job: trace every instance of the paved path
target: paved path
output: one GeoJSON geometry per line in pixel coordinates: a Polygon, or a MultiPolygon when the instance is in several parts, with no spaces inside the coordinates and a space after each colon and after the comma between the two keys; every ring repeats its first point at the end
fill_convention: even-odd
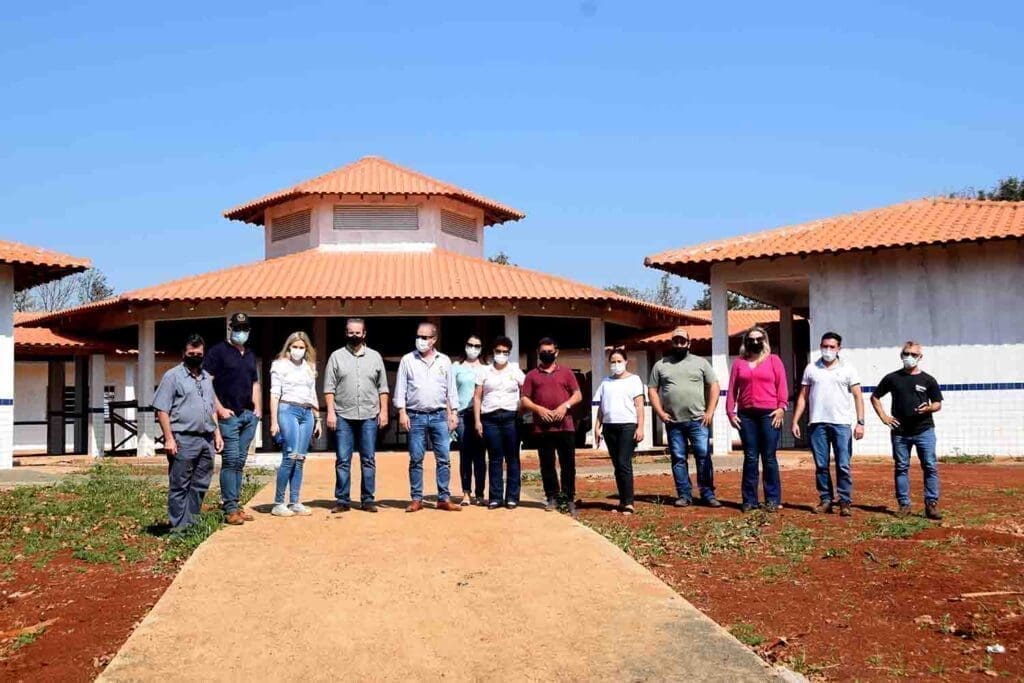
{"type": "MultiPolygon", "coordinates": [[[[533,501],[514,511],[474,508],[450,514],[430,508],[415,514],[404,513],[407,459],[397,454],[378,458],[378,488],[384,507],[376,516],[356,510],[332,517],[328,512],[333,492],[333,460],[312,458],[307,466],[303,498],[317,505],[311,517],[281,519],[258,513],[256,522],[218,532],[191,557],[168,590],[100,677],[108,681],[165,680],[457,680],[634,681],[647,680],[764,681],[773,675],[755,655],[602,537],[563,515],[545,512],[533,501]]],[[[267,511],[274,494],[270,485],[252,501],[256,512],[267,511]]]]}

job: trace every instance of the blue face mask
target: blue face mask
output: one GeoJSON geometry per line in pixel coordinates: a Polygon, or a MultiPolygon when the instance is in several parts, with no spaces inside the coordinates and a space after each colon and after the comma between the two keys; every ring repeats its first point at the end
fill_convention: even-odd
{"type": "Polygon", "coordinates": [[[240,345],[244,345],[247,341],[249,337],[249,330],[233,330],[231,333],[230,338],[233,343],[240,345]]]}

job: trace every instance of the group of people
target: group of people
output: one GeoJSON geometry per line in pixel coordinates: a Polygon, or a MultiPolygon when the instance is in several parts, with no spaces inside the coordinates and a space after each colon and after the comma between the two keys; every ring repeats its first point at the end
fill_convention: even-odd
{"type": "MultiPolygon", "coordinates": [[[[407,513],[423,510],[423,463],[429,447],[436,460],[437,509],[454,512],[473,504],[514,510],[520,503],[520,414],[530,414],[530,432],[538,452],[547,511],[558,509],[562,500],[568,513],[576,517],[574,407],[584,399],[574,372],[558,363],[559,343],[546,336],[537,345],[537,367],[525,373],[513,360],[513,340],[503,336],[490,341],[490,362],[485,362],[483,339],[474,334],[466,339],[463,356],[456,362],[436,349],[438,329],[427,321],[417,327],[413,350],[401,357],[392,401],[402,430],[408,434],[410,500],[407,513]],[[461,499],[452,501],[449,448],[454,438],[459,442],[461,499]]],[[[223,452],[220,485],[225,522],[236,526],[254,518],[239,503],[243,465],[262,413],[256,358],[247,345],[251,324],[245,312],[230,317],[228,337],[209,348],[198,334],[185,340],[182,363],[165,373],[153,400],[169,462],[168,514],[172,528],[185,529],[195,520],[212,477],[214,452],[223,452]]],[[[672,333],[670,349],[651,369],[647,384],[632,372],[625,349],[613,349],[608,355],[608,375],[595,387],[595,444],[605,443],[613,464],[621,514],[634,513],[632,457],[645,432],[645,396],[666,430],[675,487],[675,507],[723,505],[716,497],[709,433],[722,389],[708,361],[691,353],[687,329],[681,326],[672,333]],[[693,454],[699,499],[694,498],[687,460],[693,454]]],[[[322,381],[327,428],[336,434],[335,514],[351,510],[351,464],[355,451],[361,460],[360,510],[375,513],[375,453],[378,431],[388,427],[392,400],[382,356],[367,345],[366,321],[352,317],[345,324],[345,344],[329,356],[322,381]]],[[[776,453],[790,399],[783,362],[771,349],[766,331],[757,325],[744,333],[739,355],[732,366],[726,391],[726,412],[743,445],[742,510],[778,510],[782,503],[781,481],[776,453]]],[[[816,466],[817,513],[830,513],[837,502],[841,515],[852,515],[851,441],[864,435],[864,405],[857,371],[839,356],[843,338],[830,331],[821,337],[820,358],[806,366],[791,423],[794,437],[801,438],[800,419],[807,413],[809,439],[816,466]],[[836,463],[836,487],[831,477],[831,455],[836,463]]],[[[301,500],[303,466],[313,438],[322,433],[315,349],[304,331],[290,334],[270,368],[270,434],[282,449],[272,514],[281,517],[311,514],[301,500]]],[[[911,448],[916,448],[925,476],[925,513],[940,520],[933,413],[941,409],[942,396],[936,381],[918,367],[923,354],[920,344],[908,341],[901,351],[902,369],[884,376],[870,399],[881,421],[891,429],[899,516],[910,513],[909,470],[911,448]],[[892,414],[886,412],[880,399],[892,393],[892,414]]]]}

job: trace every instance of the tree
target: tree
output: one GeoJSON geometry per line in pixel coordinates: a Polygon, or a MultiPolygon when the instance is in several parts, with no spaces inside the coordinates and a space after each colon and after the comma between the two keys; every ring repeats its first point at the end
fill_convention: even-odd
{"type": "MultiPolygon", "coordinates": [[[[728,301],[727,309],[734,310],[771,309],[770,305],[751,299],[730,291],[727,293],[728,301]]],[[[692,310],[711,310],[711,302],[710,287],[705,285],[701,298],[696,301],[692,310]]]]}
{"type": "Polygon", "coordinates": [[[103,272],[92,268],[83,272],[66,276],[60,279],[46,283],[18,293],[15,299],[15,309],[21,311],[55,311],[74,306],[101,300],[113,296],[114,292],[103,272]]]}
{"type": "Polygon", "coordinates": [[[78,275],[80,280],[78,290],[78,304],[89,303],[109,298],[114,295],[114,290],[109,284],[105,275],[101,270],[91,268],[78,275]]]}
{"type": "Polygon", "coordinates": [[[949,198],[986,200],[995,201],[1024,201],[1024,177],[1009,176],[1000,180],[989,190],[980,190],[970,187],[948,194],[949,198]]]}
{"type": "Polygon", "coordinates": [[[638,288],[621,285],[610,285],[605,288],[608,291],[630,298],[643,300],[645,299],[644,292],[638,288]]]}
{"type": "Polygon", "coordinates": [[[681,287],[673,281],[673,276],[667,272],[662,274],[656,286],[649,289],[640,289],[636,287],[621,285],[610,285],[605,288],[606,290],[623,296],[677,309],[683,309],[686,305],[686,299],[681,291],[681,287]]]}
{"type": "Polygon", "coordinates": [[[488,262],[495,263],[501,265],[516,265],[512,263],[508,255],[504,251],[500,251],[495,255],[487,258],[488,262]]]}
{"type": "Polygon", "coordinates": [[[31,290],[22,290],[15,293],[14,298],[14,310],[18,312],[30,312],[36,310],[37,305],[30,291],[31,290]]]}

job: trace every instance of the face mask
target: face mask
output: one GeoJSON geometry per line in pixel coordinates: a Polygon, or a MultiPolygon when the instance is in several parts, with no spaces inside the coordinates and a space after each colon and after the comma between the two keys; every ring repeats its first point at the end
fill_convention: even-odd
{"type": "Polygon", "coordinates": [[[538,358],[541,364],[549,365],[555,362],[556,356],[556,352],[552,351],[542,351],[538,353],[538,358]]]}
{"type": "Polygon", "coordinates": [[[187,368],[194,370],[198,370],[202,365],[204,358],[202,355],[187,355],[183,357],[183,361],[187,368]]]}
{"type": "Polygon", "coordinates": [[[290,356],[292,360],[297,362],[302,360],[305,356],[306,350],[303,348],[294,347],[289,349],[290,356]]]}
{"type": "Polygon", "coordinates": [[[902,360],[904,368],[908,370],[914,369],[918,364],[919,359],[912,356],[907,355],[903,355],[902,360]]]}
{"type": "Polygon", "coordinates": [[[689,349],[682,347],[675,347],[670,351],[670,355],[674,358],[680,360],[685,358],[688,354],[689,349]]]}
{"type": "Polygon", "coordinates": [[[759,340],[748,340],[745,345],[747,351],[754,353],[759,353],[764,349],[763,341],[759,340]]]}
{"type": "Polygon", "coordinates": [[[249,337],[249,330],[233,330],[231,333],[230,338],[233,343],[240,345],[244,345],[248,341],[249,337]]]}
{"type": "Polygon", "coordinates": [[[356,348],[363,343],[363,337],[358,335],[347,335],[346,338],[347,345],[351,347],[356,348]]]}
{"type": "Polygon", "coordinates": [[[626,366],[624,362],[615,362],[610,364],[610,369],[612,374],[616,376],[623,374],[625,372],[626,366]]]}
{"type": "Polygon", "coordinates": [[[821,349],[821,356],[824,361],[830,363],[835,360],[838,356],[838,351],[831,349],[821,349]]]}
{"type": "Polygon", "coordinates": [[[415,347],[421,354],[429,351],[431,347],[430,341],[425,339],[421,339],[417,338],[415,342],[415,347]]]}
{"type": "Polygon", "coordinates": [[[465,354],[467,359],[472,361],[477,359],[480,355],[481,349],[469,346],[465,346],[465,354]]]}
{"type": "Polygon", "coordinates": [[[493,359],[495,364],[503,366],[508,363],[509,359],[509,353],[495,353],[493,359]]]}

